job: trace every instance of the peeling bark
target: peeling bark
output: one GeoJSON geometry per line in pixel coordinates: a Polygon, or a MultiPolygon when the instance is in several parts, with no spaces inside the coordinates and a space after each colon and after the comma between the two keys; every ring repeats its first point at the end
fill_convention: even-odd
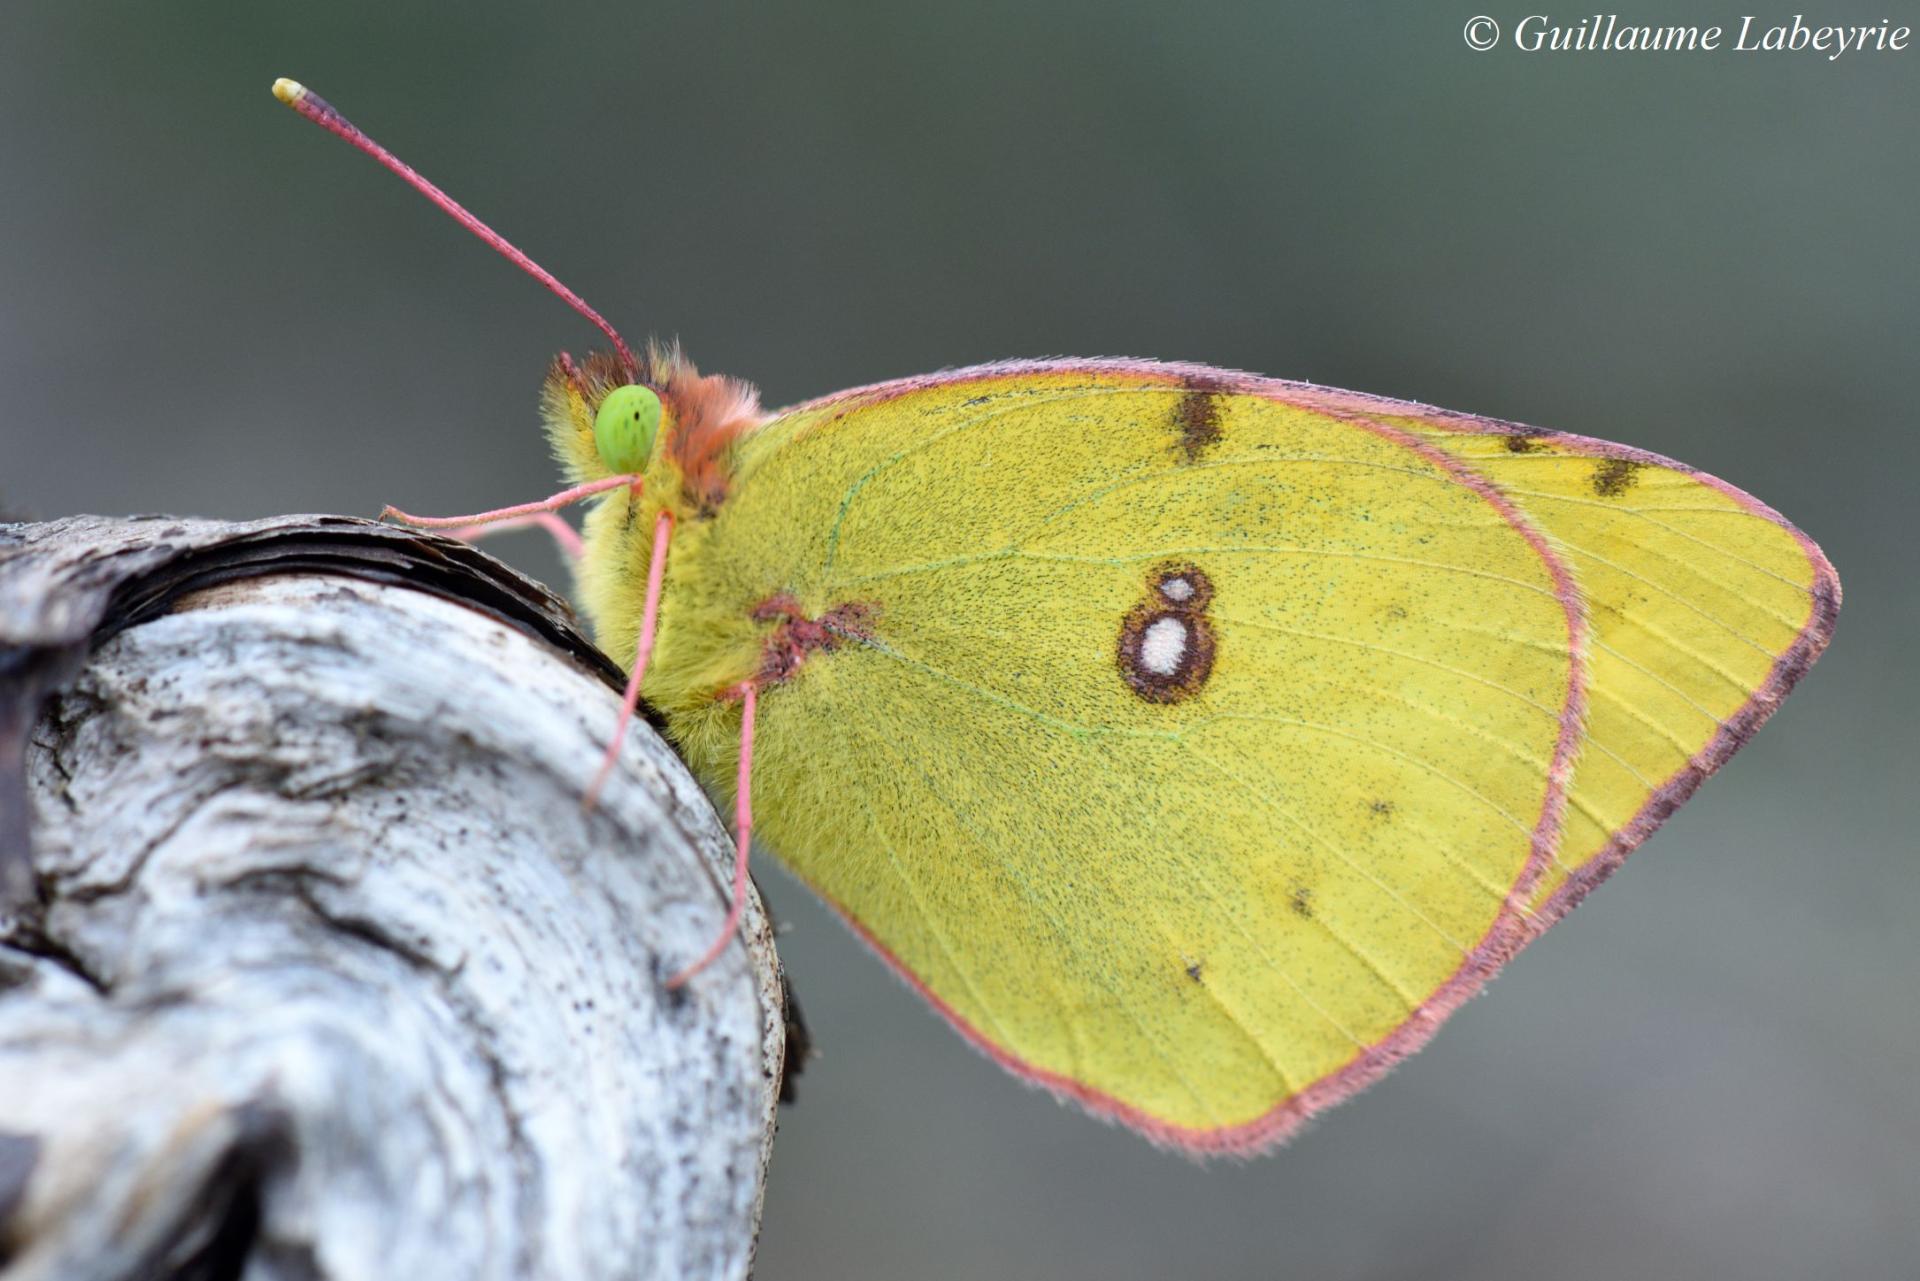
{"type": "Polygon", "coordinates": [[[680,994],[662,981],[705,947],[726,909],[731,847],[708,802],[658,735],[638,726],[597,811],[583,812],[580,794],[614,721],[617,673],[578,636],[560,602],[469,548],[365,522],[328,518],[232,524],[81,519],[0,531],[0,735],[0,840],[34,841],[0,849],[15,870],[0,922],[0,1264],[18,1278],[739,1277],[748,1271],[786,1050],[782,979],[757,897],[738,945],[680,994]]]}

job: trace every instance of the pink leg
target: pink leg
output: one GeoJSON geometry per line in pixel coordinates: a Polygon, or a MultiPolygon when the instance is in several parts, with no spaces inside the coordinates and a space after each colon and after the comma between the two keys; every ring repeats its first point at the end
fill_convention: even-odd
{"type": "Polygon", "coordinates": [[[492,534],[528,527],[541,527],[549,533],[567,559],[578,560],[585,550],[580,535],[554,512],[541,512],[530,516],[503,518],[489,523],[468,525],[448,531],[448,536],[462,541],[471,542],[492,534]]]}
{"type": "Polygon", "coordinates": [[[551,512],[596,494],[628,485],[638,494],[643,478],[638,475],[619,475],[578,485],[539,501],[473,514],[448,517],[421,517],[406,513],[390,505],[383,509],[382,517],[392,517],[414,527],[432,529],[453,529],[532,516],[540,513],[551,512]]]}
{"type": "Polygon", "coordinates": [[[750,680],[735,688],[742,698],[741,738],[736,785],[736,846],[731,905],[723,926],[704,955],[667,981],[668,990],[678,989],[719,957],[733,940],[743,915],[748,883],[748,864],[752,818],[750,791],[757,686],[750,680]]]}
{"type": "Polygon", "coordinates": [[[599,768],[584,797],[584,807],[591,811],[613,769],[628,726],[639,701],[641,687],[654,642],[666,559],[674,520],[668,511],[662,510],[657,521],[648,577],[641,629],[637,640],[635,657],[624,694],[621,712],[599,768]]]}

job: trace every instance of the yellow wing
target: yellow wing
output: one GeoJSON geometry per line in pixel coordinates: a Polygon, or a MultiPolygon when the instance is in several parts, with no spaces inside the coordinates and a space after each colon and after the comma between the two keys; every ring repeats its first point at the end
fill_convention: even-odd
{"type": "Polygon", "coordinates": [[[1816,545],[1773,510],[1730,485],[1657,455],[1602,441],[1316,388],[1304,401],[1409,430],[1487,476],[1548,535],[1581,588],[1590,622],[1589,710],[1560,847],[1531,904],[1535,934],[1554,922],[1603,879],[1758,728],[1828,643],[1841,600],[1837,574],[1816,545]]]}
{"type": "Polygon", "coordinates": [[[742,444],[728,501],[677,533],[649,692],[692,762],[721,791],[731,777],[738,710],[716,692],[755,672],[764,679],[755,771],[757,833],[975,1043],[1009,1068],[1168,1144],[1236,1151],[1273,1143],[1419,1046],[1451,1009],[1604,872],[1755,724],[1822,644],[1838,592],[1813,546],[1745,496],[1643,455],[1392,402],[1189,367],[1108,362],[988,368],[855,392],[788,413],[742,444]]]}

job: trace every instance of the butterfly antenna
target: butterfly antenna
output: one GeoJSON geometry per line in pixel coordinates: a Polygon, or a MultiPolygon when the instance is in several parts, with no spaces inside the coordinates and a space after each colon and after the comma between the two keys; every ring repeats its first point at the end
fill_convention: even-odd
{"type": "Polygon", "coordinates": [[[369,155],[514,264],[548,288],[610,339],[629,375],[637,381],[639,366],[635,355],[609,322],[574,292],[436,186],[356,127],[327,101],[293,80],[280,78],[273,85],[274,96],[308,120],[334,134],[369,155]]]}

